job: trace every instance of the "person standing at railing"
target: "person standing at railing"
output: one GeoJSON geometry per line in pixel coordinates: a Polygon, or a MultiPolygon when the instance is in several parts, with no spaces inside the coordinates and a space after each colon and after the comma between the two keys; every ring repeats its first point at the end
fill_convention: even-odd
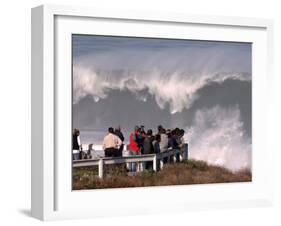
{"type": "Polygon", "coordinates": [[[121,157],[122,157],[123,150],[124,146],[124,140],[125,140],[122,132],[121,131],[121,127],[119,126],[116,128],[115,129],[114,134],[119,137],[119,138],[122,142],[122,144],[120,146],[118,152],[119,150],[118,156],[121,157]]]}
{"type": "Polygon", "coordinates": [[[163,128],[161,128],[160,131],[160,135],[161,139],[159,144],[160,148],[160,152],[163,152],[167,150],[168,148],[168,137],[166,133],[166,130],[163,128]]]}
{"type": "MultiPolygon", "coordinates": [[[[141,141],[141,139],[140,128],[137,126],[136,125],[134,131],[130,133],[129,142],[129,155],[131,156],[140,155],[140,151],[141,149],[139,145],[141,141]]],[[[129,171],[131,172],[135,172],[138,167],[136,166],[139,164],[134,163],[130,163],[129,166],[129,171]]]]}
{"type": "Polygon", "coordinates": [[[176,132],[175,128],[173,131],[172,129],[168,137],[169,140],[168,143],[169,148],[173,149],[177,149],[179,148],[178,145],[176,133],[176,132]]]}
{"type": "Polygon", "coordinates": [[[186,142],[184,138],[185,131],[182,129],[181,128],[178,132],[178,146],[179,148],[183,148],[186,142]]]}
{"type": "Polygon", "coordinates": [[[87,155],[87,159],[92,159],[94,156],[93,157],[94,153],[95,153],[93,148],[93,144],[92,143],[88,145],[87,155]]]}
{"type": "Polygon", "coordinates": [[[156,154],[160,153],[160,144],[159,146],[161,139],[161,138],[160,134],[156,134],[153,140],[153,149],[155,154],[156,154]]]}
{"type": "MultiPolygon", "coordinates": [[[[147,131],[145,138],[144,136],[143,145],[143,154],[153,154],[154,152],[153,141],[152,130],[150,129],[148,130],[147,131]]],[[[143,162],[142,165],[143,169],[147,169],[152,167],[152,166],[151,162],[143,162]]]]}
{"type": "Polygon", "coordinates": [[[79,160],[80,152],[81,149],[82,151],[82,146],[80,140],[80,131],[78,129],[74,128],[73,132],[72,143],[73,156],[73,160],[79,160]]]}
{"type": "MultiPolygon", "coordinates": [[[[179,149],[184,151],[185,147],[185,144],[186,142],[184,138],[185,131],[182,129],[176,128],[175,131],[175,141],[176,145],[175,148],[179,149]]],[[[178,162],[180,160],[180,156],[178,153],[176,157],[177,159],[178,162]]],[[[187,155],[185,154],[184,154],[185,156],[187,155]]]]}
{"type": "Polygon", "coordinates": [[[119,149],[119,148],[122,144],[122,142],[119,137],[114,134],[114,130],[111,126],[109,129],[108,127],[108,134],[104,137],[103,144],[103,148],[105,155],[105,157],[118,157],[119,149]]]}
{"type": "MultiPolygon", "coordinates": [[[[159,145],[160,149],[160,151],[161,153],[167,151],[168,147],[168,136],[166,132],[166,129],[165,128],[161,128],[160,131],[160,137],[161,137],[159,145]]],[[[168,158],[166,156],[163,160],[165,164],[166,163],[168,158]]]]}
{"type": "Polygon", "coordinates": [[[158,133],[156,134],[160,135],[163,128],[163,126],[162,125],[158,125],[157,130],[158,128],[158,133]]]}

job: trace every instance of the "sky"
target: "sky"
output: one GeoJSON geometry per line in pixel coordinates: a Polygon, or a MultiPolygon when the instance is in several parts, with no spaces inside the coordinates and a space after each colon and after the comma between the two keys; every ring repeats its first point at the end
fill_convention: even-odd
{"type": "MultiPolygon", "coordinates": [[[[119,125],[127,132],[133,129],[135,125],[143,125],[154,130],[160,124],[169,128],[180,127],[186,130],[186,138],[193,147],[191,154],[192,157],[213,163],[227,166],[232,169],[251,167],[251,75],[251,43],[224,42],[146,38],[102,36],[73,35],[72,40],[73,66],[73,126],[79,128],[83,131],[106,131],[109,126],[115,127],[119,125]]],[[[84,139],[86,143],[91,139],[96,143],[96,138],[89,136],[84,139]]]]}

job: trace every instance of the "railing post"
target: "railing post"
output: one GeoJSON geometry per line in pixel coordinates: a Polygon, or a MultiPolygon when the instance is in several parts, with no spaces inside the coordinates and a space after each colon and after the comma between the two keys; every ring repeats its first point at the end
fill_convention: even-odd
{"type": "Polygon", "coordinates": [[[139,162],[140,173],[141,172],[145,171],[144,170],[144,162],[139,162]]]}
{"type": "Polygon", "coordinates": [[[183,160],[183,155],[182,151],[179,155],[179,161],[182,162],[183,160]]]}
{"type": "Polygon", "coordinates": [[[153,158],[153,169],[156,173],[157,169],[157,158],[155,153],[155,156],[153,158]]]}
{"type": "Polygon", "coordinates": [[[163,168],[164,163],[163,162],[163,158],[161,158],[160,161],[160,170],[164,169],[163,168]]]}
{"type": "Polygon", "coordinates": [[[184,146],[184,160],[188,160],[188,144],[187,142],[184,146]]]}
{"type": "Polygon", "coordinates": [[[176,154],[174,155],[173,156],[173,162],[176,163],[177,159],[176,155],[177,157],[177,154],[176,154]]]}
{"type": "Polygon", "coordinates": [[[102,157],[99,161],[98,170],[99,178],[101,178],[102,180],[103,176],[103,161],[102,157]]]}

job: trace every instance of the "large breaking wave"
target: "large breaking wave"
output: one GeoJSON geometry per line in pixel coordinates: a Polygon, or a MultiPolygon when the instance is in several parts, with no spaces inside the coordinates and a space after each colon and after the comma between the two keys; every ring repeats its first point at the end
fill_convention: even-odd
{"type": "Polygon", "coordinates": [[[171,113],[181,112],[185,107],[187,110],[198,97],[197,91],[210,83],[223,83],[226,79],[249,80],[250,78],[250,74],[244,73],[225,73],[203,74],[190,75],[183,72],[177,72],[169,73],[160,71],[156,69],[149,71],[100,71],[75,65],[73,66],[73,77],[74,104],[82,98],[88,95],[92,96],[96,102],[107,97],[109,91],[113,89],[120,90],[124,90],[126,89],[137,94],[137,98],[146,101],[146,96],[140,94],[142,90],[148,90],[149,94],[154,97],[159,107],[163,109],[166,104],[169,105],[171,113]]]}

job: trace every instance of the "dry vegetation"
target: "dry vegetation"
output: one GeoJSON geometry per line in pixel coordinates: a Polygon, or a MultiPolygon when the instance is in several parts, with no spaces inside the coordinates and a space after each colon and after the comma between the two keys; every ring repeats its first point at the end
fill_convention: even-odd
{"type": "Polygon", "coordinates": [[[73,190],[88,189],[113,188],[135,187],[154,186],[176,185],[197,184],[219,183],[238,182],[249,182],[252,178],[251,172],[248,170],[243,170],[236,172],[232,172],[222,167],[209,165],[202,161],[188,160],[181,163],[171,164],[165,164],[163,170],[157,172],[149,171],[145,171],[134,176],[127,176],[125,165],[113,166],[106,166],[106,176],[102,180],[97,177],[97,167],[82,167],[73,169],[73,190]]]}

